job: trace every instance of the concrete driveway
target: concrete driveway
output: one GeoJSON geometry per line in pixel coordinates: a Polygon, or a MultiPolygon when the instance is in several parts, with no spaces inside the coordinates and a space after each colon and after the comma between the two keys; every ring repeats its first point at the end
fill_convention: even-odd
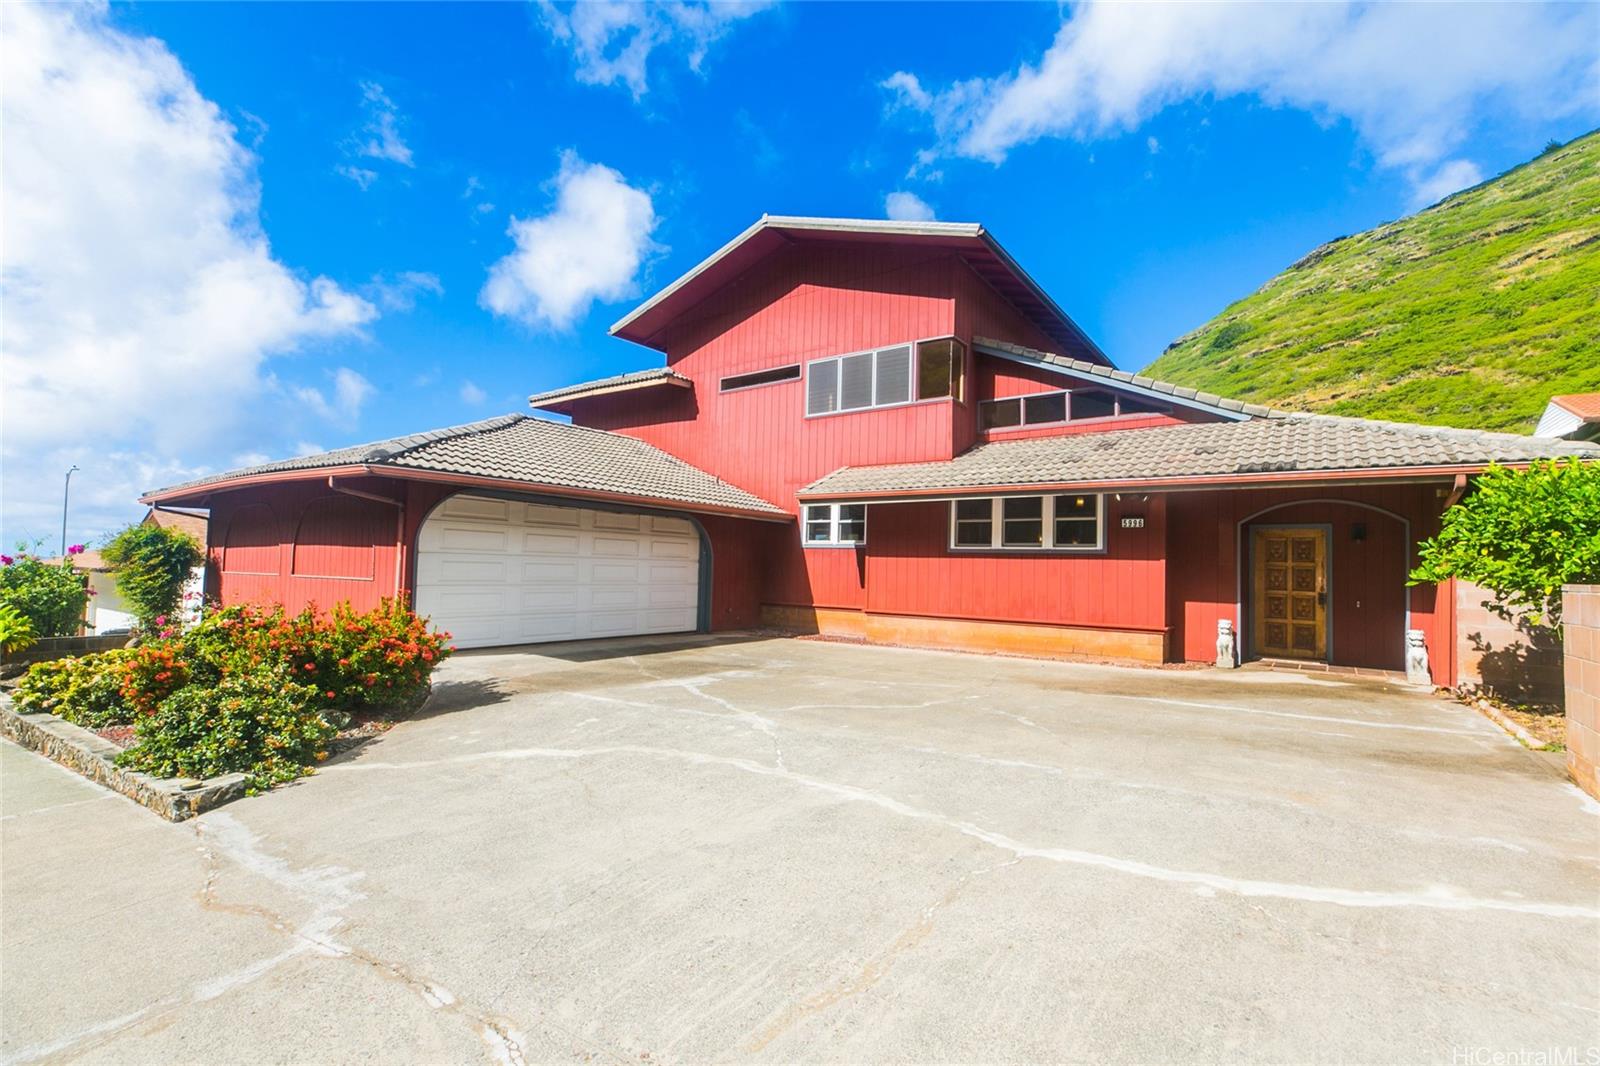
{"type": "Polygon", "coordinates": [[[5,1061],[207,1062],[874,1061],[1490,1061],[1484,1054],[1600,1046],[1600,814],[1593,803],[1471,711],[1373,682],[1265,674],[1133,670],[788,640],[661,640],[600,647],[464,654],[448,663],[425,713],[300,784],[173,826],[10,744],[3,757],[2,1055],[5,1061]]]}

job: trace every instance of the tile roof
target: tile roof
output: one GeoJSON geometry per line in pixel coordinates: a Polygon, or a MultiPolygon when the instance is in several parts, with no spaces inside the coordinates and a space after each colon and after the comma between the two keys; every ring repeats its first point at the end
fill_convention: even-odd
{"type": "Polygon", "coordinates": [[[1221,477],[1239,478],[1257,475],[1269,482],[1284,474],[1379,470],[1400,473],[1408,468],[1481,467],[1493,461],[1512,463],[1540,458],[1576,455],[1600,460],[1600,447],[1533,437],[1317,415],[1290,414],[1238,421],[1084,433],[984,444],[950,460],[841,469],[800,490],[804,498],[907,494],[947,495],[959,490],[1052,484],[1090,485],[1102,482],[1202,482],[1221,477]]]}
{"type": "Polygon", "coordinates": [[[1256,404],[1247,403],[1096,364],[1047,352],[1008,342],[974,336],[973,343],[975,350],[1009,354],[1034,362],[1047,364],[1080,374],[1104,379],[1150,393],[1160,394],[1188,402],[1192,405],[1211,408],[1219,413],[1236,418],[1242,415],[1253,417],[1284,417],[1287,413],[1256,404]]]}
{"type": "Polygon", "coordinates": [[[529,399],[530,407],[545,408],[590,396],[667,384],[692,388],[692,381],[667,367],[647,369],[573,385],[531,395],[529,399]]]}
{"type": "Polygon", "coordinates": [[[143,521],[164,528],[176,528],[195,538],[203,547],[207,544],[208,530],[208,515],[203,512],[195,512],[152,507],[143,521]]]}
{"type": "Polygon", "coordinates": [[[1586,422],[1600,421],[1600,393],[1586,393],[1551,396],[1550,401],[1586,422]]]}
{"type": "Polygon", "coordinates": [[[478,422],[233,471],[151,492],[151,498],[207,487],[225,488],[230,481],[266,474],[361,466],[403,477],[406,470],[428,471],[595,492],[697,507],[742,511],[788,518],[782,509],[642,441],[621,435],[512,413],[478,422]]]}

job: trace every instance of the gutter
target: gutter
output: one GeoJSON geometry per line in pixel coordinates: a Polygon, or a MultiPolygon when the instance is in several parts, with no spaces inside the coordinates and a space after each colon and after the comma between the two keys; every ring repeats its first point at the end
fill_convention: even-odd
{"type": "MultiPolygon", "coordinates": [[[[1420,467],[1391,470],[1387,468],[1286,473],[1274,477],[1263,473],[1148,479],[1107,479],[1027,483],[1002,483],[892,490],[863,490],[832,492],[808,488],[798,491],[797,498],[804,502],[830,501],[875,502],[916,502],[920,500],[944,500],[993,495],[1132,490],[1201,491],[1217,488],[1275,488],[1287,483],[1344,482],[1354,484],[1405,481],[1433,481],[1452,476],[1463,490],[1468,476],[1482,472],[1488,464],[1469,466],[1420,467]]],[[[1514,469],[1527,468],[1529,461],[1497,464],[1514,469]]]]}
{"type": "Polygon", "coordinates": [[[153,492],[140,498],[140,502],[151,506],[160,500],[203,499],[215,493],[251,487],[316,480],[363,476],[500,489],[607,502],[621,502],[662,510],[671,510],[779,523],[793,522],[796,516],[780,510],[759,511],[741,507],[691,502],[662,497],[608,492],[564,485],[506,479],[386,465],[347,464],[339,467],[311,467],[265,473],[183,488],[153,492]]]}

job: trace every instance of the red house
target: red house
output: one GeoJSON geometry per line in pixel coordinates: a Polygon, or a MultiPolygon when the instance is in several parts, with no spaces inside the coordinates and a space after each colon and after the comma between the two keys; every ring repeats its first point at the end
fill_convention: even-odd
{"type": "Polygon", "coordinates": [[[1452,590],[1405,583],[1414,548],[1485,465],[1600,452],[1591,444],[1278,412],[1121,372],[980,225],[765,217],[622,319],[611,333],[663,354],[666,365],[532,396],[532,408],[570,417],[571,425],[517,414],[229,473],[149,493],[146,502],[211,509],[210,592],[225,601],[369,605],[400,590],[466,648],[625,634],[774,626],[912,644],[1159,661],[1214,661],[1220,622],[1233,624],[1240,658],[1294,659],[1380,669],[1404,668],[1408,631],[1421,632],[1436,684],[1455,681],[1452,590]]]}

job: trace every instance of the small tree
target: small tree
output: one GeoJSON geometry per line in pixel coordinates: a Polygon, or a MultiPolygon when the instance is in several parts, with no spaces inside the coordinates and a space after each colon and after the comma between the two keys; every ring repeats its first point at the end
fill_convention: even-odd
{"type": "Polygon", "coordinates": [[[141,629],[148,632],[158,629],[167,616],[175,615],[180,607],[183,589],[194,568],[204,562],[204,550],[195,538],[179,530],[148,524],[136,524],[118,533],[101,553],[112,566],[121,598],[131,607],[141,629]]]}
{"type": "Polygon", "coordinates": [[[1412,584],[1460,578],[1488,589],[1496,599],[1489,606],[1508,619],[1522,612],[1534,626],[1559,627],[1562,584],[1600,582],[1600,464],[1572,459],[1538,461],[1521,473],[1492,465],[1477,481],[1474,492],[1444,514],[1439,535],[1419,545],[1419,564],[1410,575],[1412,584]]]}
{"type": "Polygon", "coordinates": [[[68,557],[57,562],[50,562],[40,558],[24,546],[19,546],[13,555],[0,554],[0,604],[12,607],[28,620],[36,637],[74,636],[80,628],[88,598],[88,575],[73,565],[71,557],[83,552],[82,545],[73,545],[69,550],[68,557]]]}

